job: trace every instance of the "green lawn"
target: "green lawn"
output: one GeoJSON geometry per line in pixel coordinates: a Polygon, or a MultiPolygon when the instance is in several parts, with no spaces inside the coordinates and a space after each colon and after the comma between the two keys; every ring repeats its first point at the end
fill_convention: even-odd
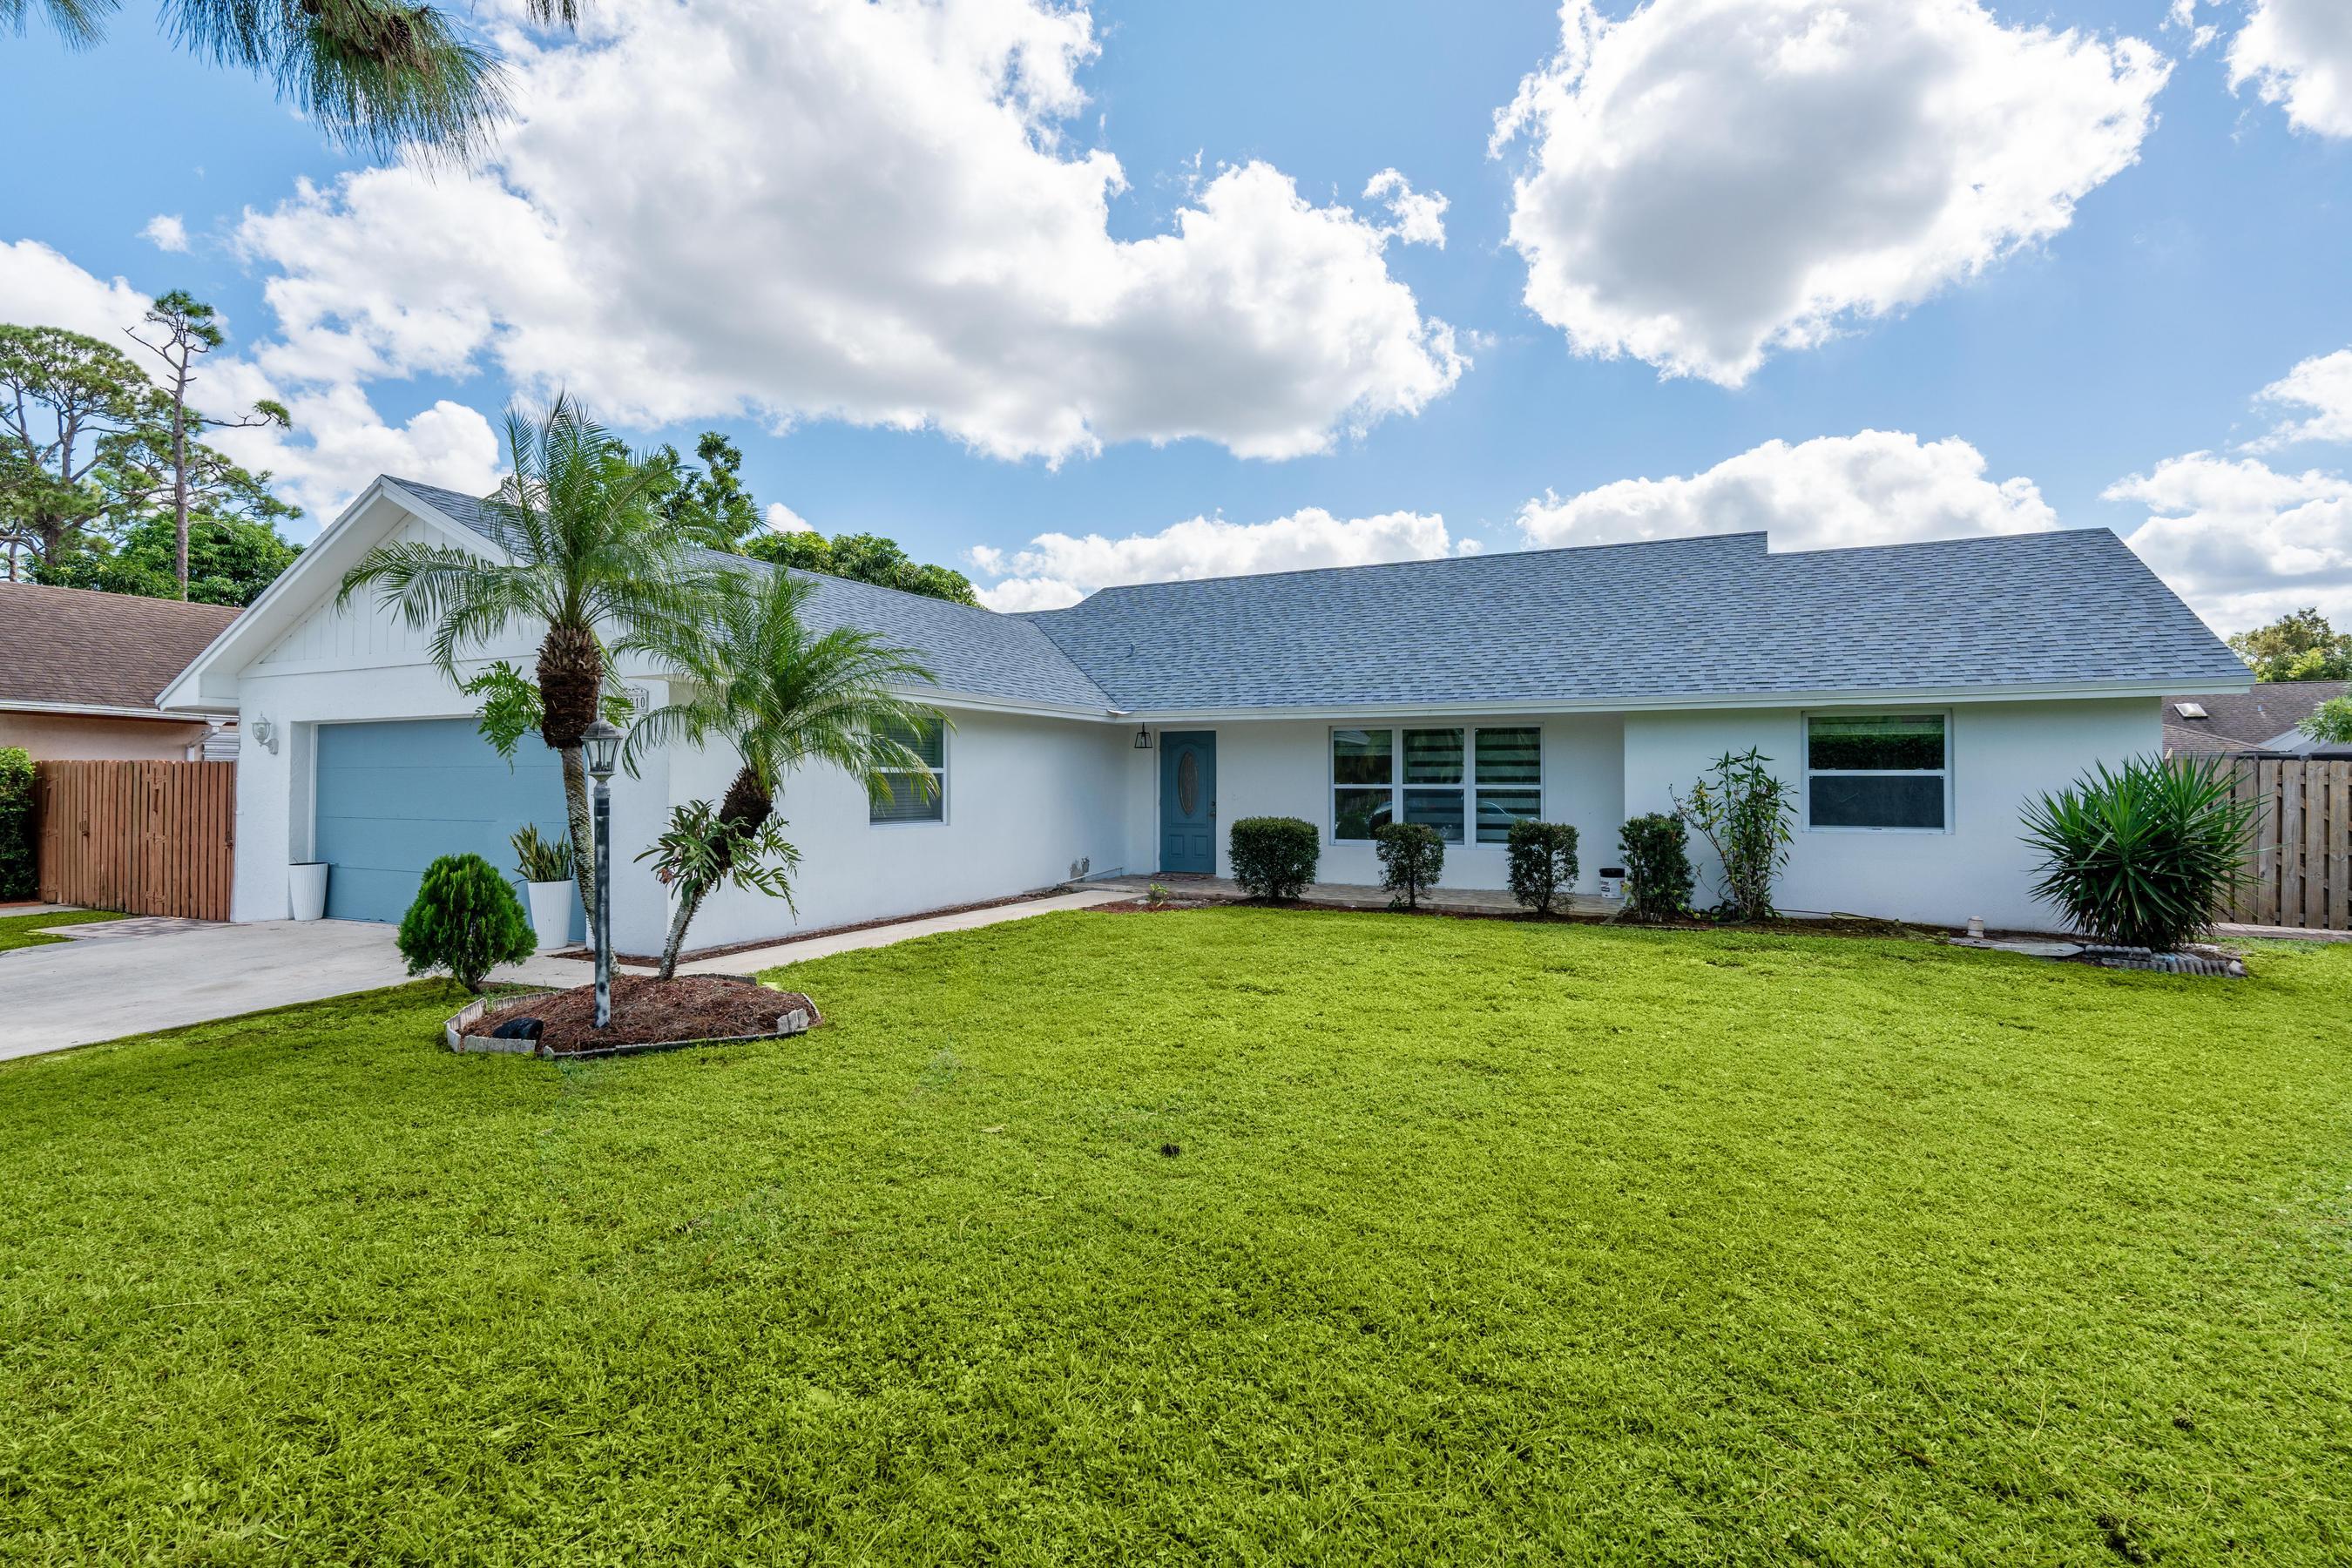
{"type": "Polygon", "coordinates": [[[124,916],[111,911],[77,910],[68,912],[0,917],[0,952],[68,940],[61,937],[42,934],[43,928],[116,921],[124,916]]]}
{"type": "Polygon", "coordinates": [[[432,1032],[453,1001],[429,984],[0,1068],[0,1560],[205,1562],[1660,1562],[2344,1563],[2352,1542],[2352,947],[2266,949],[2248,983],[2116,973],[1926,944],[1229,910],[1164,915],[1061,914],[780,970],[832,1018],[803,1040],[578,1065],[446,1055],[432,1032]]]}

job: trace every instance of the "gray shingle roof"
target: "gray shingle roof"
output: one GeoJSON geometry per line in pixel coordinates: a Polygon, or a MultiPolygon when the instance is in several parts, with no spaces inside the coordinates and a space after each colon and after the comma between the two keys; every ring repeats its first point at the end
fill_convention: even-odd
{"type": "MultiPolygon", "coordinates": [[[[869,629],[921,653],[948,692],[1097,710],[1309,709],[1550,701],[1655,701],[1697,697],[2158,682],[2183,689],[2248,679],[2243,665],[2115,533],[2100,529],[1773,554],[1760,532],[1128,586],[1102,590],[1069,609],[1011,616],[815,574],[814,621],[869,629]]],[[[452,490],[393,480],[456,521],[490,535],[478,500],[452,490]]]]}
{"type": "Polygon", "coordinates": [[[1510,701],[1626,701],[1846,690],[1934,689],[2126,681],[2221,684],[2247,678],[2236,657],[2108,530],[2081,531],[1775,554],[1760,532],[1104,589],[1071,608],[1031,616],[1123,709],[1331,708],[1510,701]]]}
{"type": "MultiPolygon", "coordinates": [[[[1039,627],[1024,618],[817,574],[798,574],[817,584],[808,608],[808,623],[820,632],[845,625],[872,632],[917,653],[945,692],[980,698],[1106,711],[1112,706],[1108,698],[1039,627]]],[[[495,538],[491,524],[476,497],[396,478],[390,482],[486,538],[495,538]]],[[[722,558],[733,565],[775,570],[740,557],[722,558]]]]}
{"type": "Polygon", "coordinates": [[[2321,705],[2336,697],[2352,695],[2352,681],[2282,681],[2258,684],[2245,693],[2190,693],[2166,697],[2165,716],[2168,743],[2188,752],[2219,752],[2254,749],[2287,735],[2321,705]],[[2193,719],[2178,713],[2175,704],[2194,703],[2206,710],[2204,718],[2193,719]]]}

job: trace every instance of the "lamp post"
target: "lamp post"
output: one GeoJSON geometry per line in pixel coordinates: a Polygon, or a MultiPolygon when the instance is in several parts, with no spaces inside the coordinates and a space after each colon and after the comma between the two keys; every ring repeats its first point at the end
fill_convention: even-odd
{"type": "Polygon", "coordinates": [[[614,770],[624,731],[601,718],[588,727],[583,736],[587,768],[594,782],[593,803],[594,916],[594,1026],[600,1029],[609,1026],[612,956],[610,899],[610,809],[609,781],[614,770]]]}

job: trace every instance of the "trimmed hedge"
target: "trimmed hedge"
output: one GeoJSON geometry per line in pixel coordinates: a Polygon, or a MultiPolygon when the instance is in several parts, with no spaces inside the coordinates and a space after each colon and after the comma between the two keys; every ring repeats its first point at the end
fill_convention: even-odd
{"type": "Polygon", "coordinates": [[[1291,817],[1259,816],[1236,819],[1228,835],[1233,877],[1251,897],[1279,901],[1297,899],[1315,879],[1319,864],[1319,832],[1312,823],[1291,817]]]}
{"type": "Polygon", "coordinates": [[[1578,829],[1571,825],[1521,819],[1512,823],[1508,841],[1508,885],[1516,899],[1539,914],[1549,914],[1554,900],[1572,889],[1580,871],[1578,829]]]}
{"type": "Polygon", "coordinates": [[[436,858],[424,872],[418,895],[399,925],[396,942],[411,976],[443,969],[472,993],[481,994],[487,974],[499,963],[520,962],[535,952],[534,933],[509,880],[482,857],[471,853],[436,858]]]}
{"type": "Polygon", "coordinates": [[[1652,813],[1627,820],[1621,832],[1621,850],[1627,872],[1628,918],[1647,921],[1668,920],[1689,912],[1696,878],[1687,853],[1687,830],[1681,816],[1669,813],[1652,813]]]}
{"type": "Polygon", "coordinates": [[[0,748],[0,900],[22,900],[35,897],[37,889],[37,853],[33,761],[23,748],[0,748]]]}
{"type": "Polygon", "coordinates": [[[1417,909],[1419,895],[1438,881],[1444,864],[1444,842],[1435,828],[1425,824],[1392,823],[1376,828],[1373,835],[1382,869],[1384,888],[1392,894],[1391,908],[1417,909]]]}

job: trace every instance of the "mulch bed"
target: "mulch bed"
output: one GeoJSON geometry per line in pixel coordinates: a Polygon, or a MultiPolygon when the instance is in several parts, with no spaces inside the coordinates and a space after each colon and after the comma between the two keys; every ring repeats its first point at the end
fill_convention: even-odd
{"type": "Polygon", "coordinates": [[[666,983],[646,977],[615,974],[611,981],[612,1017],[606,1029],[595,1029],[593,986],[585,985],[552,994],[529,997],[486,1013],[467,1032],[486,1036],[509,1018],[532,1016],[544,1023],[541,1046],[557,1054],[609,1048],[615,1046],[700,1041],[775,1034],[779,1017],[796,1007],[804,1008],[813,1021],[819,1014],[804,994],[775,990],[739,977],[709,975],[678,976],[666,983]]]}

